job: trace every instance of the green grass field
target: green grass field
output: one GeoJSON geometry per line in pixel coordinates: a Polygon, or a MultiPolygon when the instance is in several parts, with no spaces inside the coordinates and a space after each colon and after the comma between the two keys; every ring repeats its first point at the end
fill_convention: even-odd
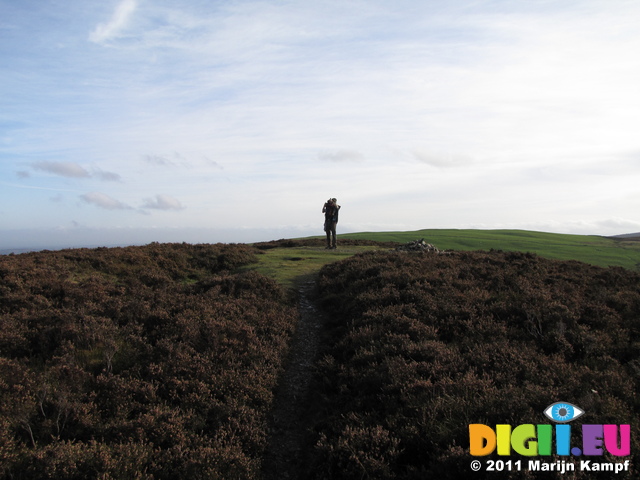
{"type": "Polygon", "coordinates": [[[427,229],[407,232],[367,232],[342,235],[343,238],[364,239],[382,241],[393,241],[404,243],[421,238],[442,250],[497,250],[531,252],[546,258],[562,260],[576,260],[599,266],[619,266],[633,270],[640,270],[640,241],[623,241],[600,236],[573,235],[517,230],[481,230],[427,229]]]}
{"type": "Polygon", "coordinates": [[[561,260],[576,260],[599,266],[618,266],[633,270],[640,270],[640,242],[616,240],[607,237],[560,234],[519,230],[477,230],[428,229],[424,230],[399,232],[364,232],[339,235],[338,250],[327,250],[319,246],[305,246],[281,247],[264,250],[257,264],[242,268],[255,270],[272,277],[287,287],[295,287],[297,282],[311,277],[324,265],[368,250],[387,247],[340,245],[340,239],[369,240],[381,242],[396,242],[400,244],[422,239],[442,250],[497,250],[531,252],[546,258],[561,260]]]}

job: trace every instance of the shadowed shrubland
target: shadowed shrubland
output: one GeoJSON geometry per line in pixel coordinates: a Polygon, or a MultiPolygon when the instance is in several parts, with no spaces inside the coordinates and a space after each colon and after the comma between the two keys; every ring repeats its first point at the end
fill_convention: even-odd
{"type": "MultiPolygon", "coordinates": [[[[314,239],[243,245],[152,244],[142,247],[61,250],[0,257],[0,478],[135,479],[261,479],[276,384],[283,370],[298,316],[291,292],[299,276],[309,280],[319,268],[317,302],[324,315],[321,352],[308,396],[295,401],[308,402],[308,442],[301,445],[308,479],[456,479],[470,476],[468,424],[496,424],[551,423],[541,412],[554,401],[569,401],[587,412],[573,423],[573,446],[580,445],[579,426],[583,423],[631,424],[632,464],[638,463],[640,362],[640,274],[623,268],[601,268],[578,262],[549,260],[527,253],[493,251],[414,253],[387,250],[394,245],[351,240],[336,251],[326,252],[314,239]],[[276,281],[260,272],[287,270],[276,281]]],[[[563,478],[557,473],[477,472],[472,478],[563,478]]],[[[575,479],[610,478],[610,472],[575,475],[575,479]]],[[[636,478],[635,471],[616,475],[618,479],[636,478]]],[[[620,461],[606,453],[599,461],[620,461]]]]}
{"type": "Polygon", "coordinates": [[[266,437],[266,417],[297,313],[275,281],[253,272],[235,275],[229,270],[256,260],[253,247],[234,245],[188,245],[152,244],[144,247],[46,252],[0,257],[0,478],[30,479],[39,478],[166,479],[257,478],[266,437]]]}
{"type": "MultiPolygon", "coordinates": [[[[470,473],[468,425],[472,423],[499,424],[550,423],[541,412],[556,400],[572,402],[587,412],[574,426],[574,445],[580,445],[579,428],[580,423],[631,423],[633,460],[638,461],[640,352],[640,275],[620,268],[597,268],[582,263],[545,260],[531,254],[495,252],[450,252],[446,255],[393,252],[371,252],[323,267],[319,278],[320,302],[331,318],[326,352],[318,368],[318,394],[322,400],[316,406],[314,460],[308,475],[313,478],[384,479],[466,478],[470,473]]],[[[490,472],[486,478],[528,478],[526,474],[490,472]]],[[[610,478],[605,474],[586,473],[575,478],[610,478]]],[[[556,474],[539,475],[534,478],[562,478],[556,474]]],[[[635,478],[633,473],[617,478],[635,478]]],[[[485,478],[481,472],[472,477],[485,478]]],[[[600,460],[613,461],[608,455],[600,460]]]]}

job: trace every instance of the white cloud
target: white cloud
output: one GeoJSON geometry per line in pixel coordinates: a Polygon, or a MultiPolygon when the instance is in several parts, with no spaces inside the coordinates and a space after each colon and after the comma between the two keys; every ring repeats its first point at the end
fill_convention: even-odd
{"type": "Polygon", "coordinates": [[[144,204],[141,208],[147,209],[170,210],[181,210],[185,208],[180,201],[173,197],[165,194],[159,194],[155,196],[155,199],[146,199],[144,204]]]}
{"type": "Polygon", "coordinates": [[[137,6],[137,0],[122,0],[116,8],[111,18],[108,22],[98,24],[89,36],[89,40],[96,43],[104,43],[112,39],[117,37],[126,26],[137,6]]]}
{"type": "Polygon", "coordinates": [[[103,181],[118,182],[122,180],[121,176],[118,174],[113,172],[103,171],[99,169],[97,169],[93,172],[93,176],[103,181]]]}
{"type": "Polygon", "coordinates": [[[468,166],[473,160],[469,155],[452,153],[443,153],[415,150],[410,153],[418,161],[437,168],[446,168],[464,166],[468,166]]]}
{"type": "MultiPolygon", "coordinates": [[[[121,176],[117,173],[105,171],[95,167],[91,173],[78,163],[72,162],[62,162],[40,161],[31,165],[33,169],[68,178],[86,179],[91,178],[96,178],[103,181],[110,181],[117,182],[121,181],[121,176]]],[[[29,178],[30,176],[28,172],[18,172],[18,178],[29,178]]]]}
{"type": "Polygon", "coordinates": [[[613,233],[628,226],[599,220],[616,217],[633,219],[638,210],[640,95],[640,63],[632,61],[640,50],[640,31],[636,26],[640,5],[631,1],[517,2],[498,0],[431,2],[369,0],[306,2],[221,1],[217,2],[112,0],[99,18],[79,0],[68,0],[56,11],[11,9],[12,28],[0,53],[7,61],[0,79],[2,127],[9,132],[0,139],[0,178],[14,177],[17,183],[0,191],[4,205],[20,194],[22,208],[2,219],[8,227],[66,224],[73,218],[89,226],[175,227],[270,227],[275,222],[294,226],[313,224],[326,197],[338,197],[344,209],[343,225],[429,227],[502,226],[529,224],[613,233]],[[83,193],[110,182],[108,194],[87,194],[82,200],[105,209],[147,209],[147,217],[117,216],[64,201],[54,210],[43,192],[68,190],[71,179],[83,180],[83,193]],[[28,26],[36,25],[48,48],[32,43],[28,26]],[[91,40],[111,48],[99,48],[82,41],[94,25],[91,40]],[[180,210],[180,215],[149,215],[160,210],[180,210]]]}
{"type": "Polygon", "coordinates": [[[591,232],[600,229],[604,229],[610,232],[620,232],[620,234],[629,233],[635,233],[640,232],[640,221],[634,219],[616,218],[618,217],[604,220],[595,221],[591,232]]]}
{"type": "Polygon", "coordinates": [[[143,160],[147,163],[155,166],[172,167],[190,167],[190,162],[177,152],[173,152],[175,153],[162,155],[154,154],[149,154],[143,155],[143,160]]]}
{"type": "Polygon", "coordinates": [[[126,210],[131,209],[131,207],[103,193],[99,192],[92,192],[85,194],[81,195],[80,198],[87,203],[97,206],[104,209],[111,210],[126,210]]]}
{"type": "Polygon", "coordinates": [[[89,178],[91,175],[85,168],[78,164],[73,162],[62,162],[40,161],[32,164],[32,167],[37,170],[43,171],[57,175],[70,178],[89,178]]]}
{"type": "Polygon", "coordinates": [[[318,154],[319,160],[323,161],[339,163],[346,162],[360,162],[365,159],[364,155],[359,152],[352,150],[337,150],[339,151],[322,152],[318,154]]]}

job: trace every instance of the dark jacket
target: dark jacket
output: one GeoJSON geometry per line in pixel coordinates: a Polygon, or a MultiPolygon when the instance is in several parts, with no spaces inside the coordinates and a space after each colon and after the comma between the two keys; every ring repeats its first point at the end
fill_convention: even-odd
{"type": "Polygon", "coordinates": [[[338,216],[340,207],[339,205],[327,202],[324,205],[322,210],[325,215],[325,221],[327,222],[338,223],[338,216]]]}

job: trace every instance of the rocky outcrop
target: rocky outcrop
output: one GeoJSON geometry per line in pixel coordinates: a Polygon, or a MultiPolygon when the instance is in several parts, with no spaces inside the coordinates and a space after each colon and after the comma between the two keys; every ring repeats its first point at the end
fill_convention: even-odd
{"type": "Polygon", "coordinates": [[[401,251],[408,251],[427,252],[442,253],[438,248],[431,244],[426,243],[423,238],[419,240],[416,240],[397,247],[396,250],[401,251]]]}

